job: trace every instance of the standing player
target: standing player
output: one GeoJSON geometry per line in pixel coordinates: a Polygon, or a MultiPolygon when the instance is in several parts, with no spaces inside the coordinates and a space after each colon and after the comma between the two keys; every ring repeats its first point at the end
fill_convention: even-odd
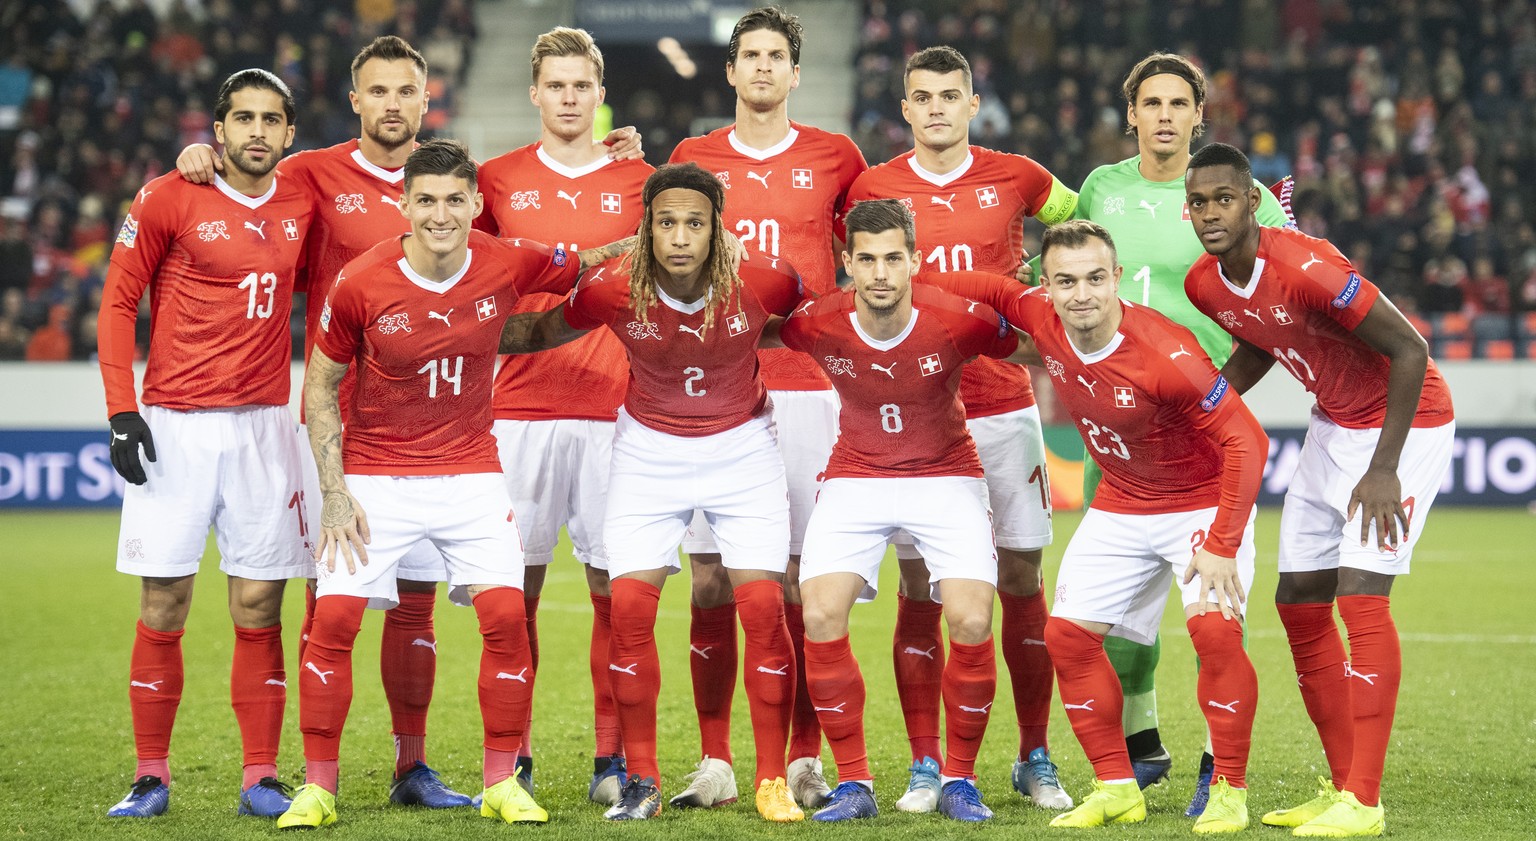
{"type": "Polygon", "coordinates": [[[323,493],[315,618],[300,674],[301,720],[307,777],[278,828],[315,827],[335,823],[339,744],[352,695],[351,652],[365,609],[398,604],[396,566],[411,547],[428,540],[444,555],[452,600],[475,607],[484,641],[478,688],[485,735],[482,815],[510,822],[546,822],[549,816],[515,780],[515,767],[533,687],[525,620],[518,532],[491,433],[491,393],[500,331],[522,289],[553,292],[573,284],[578,266],[563,250],[512,244],[470,229],[481,208],[474,163],[461,143],[432,140],[411,153],[405,164],[403,213],[411,222],[411,234],[382,242],[343,268],[326,300],[305,381],[306,415],[323,493]],[[338,394],[341,378],[355,361],[359,372],[344,444],[338,394]]]}
{"type": "Polygon", "coordinates": [[[966,426],[958,392],[963,364],[978,354],[1002,358],[1018,350],[1018,338],[995,312],[929,286],[912,287],[911,276],[919,266],[912,215],[896,200],[858,203],[847,215],[848,246],[843,258],[854,288],[803,306],[782,326],[782,342],[819,360],[841,397],[840,431],[806,536],[802,582],[807,622],[806,668],[812,700],[837,761],[839,784],[828,805],[813,816],[820,822],[872,817],[877,813],[863,731],[865,685],[849,645],[848,619],[855,601],[872,599],[886,545],[898,530],[906,531],[927,556],[950,634],[949,655],[941,677],[948,740],[938,811],[957,820],[982,821],[992,816],[974,785],[974,766],[996,690],[996,670],[991,618],[997,572],[982,465],[966,426]]]}
{"type": "MultiPolygon", "coordinates": [[[[1203,252],[1188,223],[1190,216],[1184,201],[1184,174],[1191,155],[1191,140],[1201,133],[1207,86],[1203,73],[1187,57],[1155,52],[1134,66],[1120,89],[1127,104],[1128,131],[1137,137],[1138,156],[1095,169],[1082,183],[1075,217],[1099,223],[1114,237],[1121,262],[1129,272],[1125,300],[1151,307],[1192,331],[1214,364],[1220,367],[1231,353],[1232,337],[1192,305],[1183,289],[1183,276],[1203,252]]],[[[1168,777],[1172,761],[1159,736],[1154,673],[1160,657],[1160,642],[1155,638],[1150,647],[1113,635],[1106,640],[1106,650],[1119,675],[1125,695],[1124,726],[1138,781],[1144,788],[1168,777]]],[[[1195,818],[1203,810],[1213,766],[1208,743],[1200,761],[1196,790],[1186,814],[1195,818]]],[[[1257,217],[1263,225],[1284,225],[1289,220],[1278,201],[1265,194],[1257,217]]],[[[1101,475],[1093,452],[1085,460],[1085,506],[1091,503],[1101,475]]]]}
{"type": "Polygon", "coordinates": [[[1331,243],[1290,230],[1261,227],[1255,215],[1266,192],[1253,186],[1248,158],[1231,146],[1213,143],[1194,156],[1185,180],[1192,225],[1207,253],[1191,268],[1185,285],[1192,303],[1232,332],[1239,344],[1222,370],[1240,394],[1264,376],[1277,360],[1317,398],[1307,436],[1282,514],[1276,604],[1288,634],[1303,700],[1320,736],[1332,775],[1314,801],[1264,815],[1265,824],[1294,827],[1297,836],[1350,837],[1381,835],[1385,823],[1379,793],[1402,670],[1400,644],[1388,603],[1394,577],[1408,573],[1411,555],[1453,455],[1454,423],[1450,394],[1416,329],[1331,243]],[[1335,600],[1350,638],[1347,656],[1332,613],[1335,600]]]}
{"type": "Polygon", "coordinates": [[[1125,636],[1147,644],[1156,634],[1174,575],[1182,570],[1181,596],[1193,645],[1202,662],[1196,694],[1213,740],[1216,772],[1208,806],[1193,828],[1199,834],[1237,831],[1248,826],[1245,772],[1258,689],[1255,672],[1243,648],[1242,605],[1254,574],[1252,526],[1268,441],[1260,425],[1211,364],[1188,331],[1150,309],[1122,302],[1118,295],[1121,272],[1109,234],[1094,222],[1072,221],[1047,229],[1041,243],[1042,288],[1025,289],[1010,281],[967,282],[966,296],[997,306],[1008,319],[1032,337],[1062,401],[1079,425],[1079,434],[1105,464],[1104,484],[1065,552],[1046,636],[1068,718],[1095,771],[1094,791],[1075,809],[1053,819],[1052,826],[1081,827],[1144,821],[1146,810],[1123,739],[1120,684],[1102,646],[1107,635],[1125,636]]]}
{"type": "MultiPolygon", "coordinates": [[[[785,259],[798,269],[810,294],[827,294],[836,288],[834,220],[854,179],[867,165],[849,138],[789,120],[786,100],[799,81],[802,28],[798,18],[776,7],[760,7],[740,18],[729,41],[726,77],[737,93],[735,123],[702,137],[683,140],[672,154],[672,162],[693,161],[722,180],[730,197],[723,218],[749,252],[760,252],[772,263],[785,259]]],[[[689,787],[672,800],[676,806],[713,806],[736,797],[729,742],[730,714],[736,679],[736,631],[730,586],[706,523],[697,519],[683,547],[692,557],[691,667],[703,757],[689,787]]],[[[785,593],[786,618],[799,657],[805,635],[796,574],[801,545],[819,481],[836,436],[837,400],[825,376],[811,359],[791,351],[776,349],[760,353],[763,378],[772,398],[773,416],[789,485],[791,534],[785,593]]],[[[821,735],[805,689],[803,669],[796,674],[797,691],[789,756],[789,784],[797,801],[806,806],[821,806],[829,792],[820,764],[821,735]]]]}
{"type": "Polygon", "coordinates": [[[285,580],[307,574],[309,545],[298,448],[289,412],[289,309],[302,237],[311,217],[308,197],[274,175],[274,167],[294,138],[294,101],[286,85],[265,70],[247,69],[225,79],[216,97],[214,135],[223,148],[224,176],[203,187],[171,175],[159,177],[140,190],[119,234],[108,271],[99,318],[100,361],[110,419],[112,462],[126,481],[117,564],[120,572],[142,576],[141,610],[132,653],[129,690],[138,765],[130,794],[109,810],[108,817],[153,817],[169,807],[169,744],[184,682],[181,640],[210,524],[215,528],[235,631],[230,695],[242,736],[243,768],[239,813],[275,817],[288,807],[290,790],[277,779],[276,759],[286,696],[280,621],[285,580]],[[133,387],[134,327],[141,298],[150,285],[152,328],[141,406],[133,387]]]}
{"type": "MultiPolygon", "coordinates": [[[[617,717],[607,672],[611,603],[602,528],[615,419],[624,394],[627,369],[623,346],[607,330],[595,332],[546,354],[506,356],[498,372],[494,396],[495,422],[493,428],[523,542],[526,609],[535,674],[538,667],[537,607],[561,525],[567,526],[575,553],[584,566],[594,611],[590,657],[594,702],[596,749],[589,798],[604,805],[615,805],[626,776],[617,717]]],[[[641,188],[653,168],[639,160],[612,161],[605,145],[592,141],[592,119],[603,98],[603,57],[587,31],[558,27],[540,36],[532,49],[530,99],[541,112],[541,140],[488,161],[479,172],[486,209],[475,225],[497,236],[527,238],[576,251],[575,235],[600,244],[634,235],[641,217],[641,188]]],[[[555,296],[534,294],[519,297],[516,312],[541,312],[561,303],[555,296]]],[[[518,772],[532,782],[531,745],[525,744],[518,772]]]]}
{"type": "MultiPolygon", "coordinates": [[[[1032,159],[969,145],[969,124],[979,108],[967,59],[953,48],[940,46],[919,51],[907,61],[902,111],[914,134],[915,150],[864,172],[849,192],[849,202],[873,198],[900,198],[916,216],[918,251],[930,272],[983,271],[1012,276],[1023,262],[1023,219],[1030,215],[1049,225],[1071,217],[1077,196],[1032,159]]],[[[1019,746],[1011,780],[1016,790],[1043,808],[1070,809],[1073,801],[1061,788],[1046,744],[1052,669],[1043,641],[1047,612],[1041,585],[1041,550],[1052,538],[1043,435],[1028,373],[1024,367],[981,357],[966,366],[960,383],[970,430],[984,466],[996,532],[1004,659],[1009,666],[1019,731],[1019,746]]],[[[897,680],[913,756],[909,789],[896,806],[903,811],[932,812],[939,798],[938,739],[942,659],[930,656],[942,642],[939,629],[940,606],[928,599],[927,569],[908,545],[897,545],[903,572],[893,649],[897,680]]]]}
{"type": "Polygon", "coordinates": [[[662,584],[678,567],[677,548],[695,512],[703,512],[718,538],[745,635],[746,684],[756,746],[757,809],[766,820],[795,821],[804,818],[785,785],[785,752],[793,703],[795,658],[785,625],[782,594],[789,528],[783,463],[773,438],[768,395],[757,370],[756,341],[771,317],[787,315],[802,297],[798,275],[781,261],[751,258],[735,271],[721,216],[726,191],[716,178],[692,163],[662,166],[644,184],[645,218],[632,254],[588,273],[564,304],[544,314],[519,316],[531,329],[502,343],[506,352],[528,352],[558,345],[588,330],[607,326],[629,351],[630,378],[616,430],[604,534],[612,580],[612,646],[609,667],[629,771],[620,802],[605,814],[611,820],[647,819],[660,812],[657,720],[660,674],[654,625],[662,584]]]}

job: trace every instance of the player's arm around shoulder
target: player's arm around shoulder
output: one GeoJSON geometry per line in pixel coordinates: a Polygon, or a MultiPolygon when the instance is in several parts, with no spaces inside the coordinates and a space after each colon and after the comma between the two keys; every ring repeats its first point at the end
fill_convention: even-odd
{"type": "Polygon", "coordinates": [[[569,305],[568,301],[548,311],[516,314],[508,318],[503,326],[499,342],[498,352],[502,354],[521,354],[534,353],[555,348],[574,340],[587,333],[588,329],[578,329],[570,324],[567,314],[569,305]]]}

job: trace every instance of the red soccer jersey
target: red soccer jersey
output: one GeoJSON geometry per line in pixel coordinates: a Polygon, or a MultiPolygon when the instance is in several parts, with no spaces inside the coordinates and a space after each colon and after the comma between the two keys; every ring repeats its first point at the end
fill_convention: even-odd
{"type": "MultiPolygon", "coordinates": [[[[545,154],[540,144],[531,144],[488,161],[479,169],[479,187],[486,205],[475,226],[499,237],[519,237],[558,245],[573,254],[582,247],[595,247],[635,234],[643,216],[642,187],[653,168],[639,160],[613,161],[605,157],[579,170],[566,167],[545,154]]],[[[494,393],[494,412],[497,419],[538,420],[565,418],[613,421],[627,384],[627,362],[622,345],[607,331],[594,331],[580,339],[546,352],[505,356],[498,372],[494,393]]],[[[559,305],[561,298],[532,293],[517,300],[515,313],[543,311],[559,305]]]]}
{"type": "MultiPolygon", "coordinates": [[[[1026,259],[1023,247],[1023,218],[1037,214],[1048,201],[1053,182],[1050,172],[1028,157],[972,146],[966,162],[943,176],[927,171],[918,164],[913,151],[871,168],[856,181],[848,196],[849,205],[860,200],[894,198],[902,200],[915,215],[918,252],[924,256],[924,270],[916,279],[927,280],[931,272],[980,271],[1012,276],[1026,259]]],[[[979,358],[964,373],[960,390],[970,418],[996,415],[1032,406],[1035,402],[1026,367],[979,358]]]]}
{"type": "Polygon", "coordinates": [[[138,410],[132,365],[138,304],[147,286],[150,290],[151,336],[142,402],[182,410],[288,403],[290,387],[290,314],[296,266],[311,217],[309,198],[288,179],[278,176],[264,197],[244,196],[220,179],[209,185],[192,185],[172,172],[148,183],[137,195],[119,233],[108,269],[99,317],[99,359],[106,390],[108,414],[138,410]]]}
{"type": "Polygon", "coordinates": [[[735,428],[762,413],[767,397],[756,354],[758,340],[769,316],[787,316],[801,300],[802,288],[798,275],[762,265],[742,264],[739,297],[723,312],[717,312],[713,328],[703,331],[705,299],[690,305],[661,296],[644,321],[636,317],[630,302],[626,257],[596,266],[584,276],[564,305],[565,320],[574,328],[590,330],[606,325],[628,350],[630,374],[624,405],[626,411],[644,425],[675,436],[702,437],[735,428]]]}
{"type": "MultiPolygon", "coordinates": [[[[1235,336],[1271,354],[1315,397],[1320,411],[1333,422],[1347,428],[1381,428],[1385,418],[1389,360],[1353,334],[1380,294],[1331,243],[1289,229],[1262,227],[1254,276],[1241,288],[1226,279],[1215,256],[1201,255],[1186,276],[1185,291],[1195,306],[1235,336]]],[[[1454,420],[1450,393],[1436,365],[1430,360],[1413,426],[1436,427],[1454,420]]]]}
{"type": "Polygon", "coordinates": [[[989,275],[967,273],[952,279],[961,295],[993,306],[1035,341],[1060,400],[1077,422],[1079,432],[1104,474],[1092,507],[1116,513],[1157,514],[1219,506],[1204,545],[1217,555],[1234,557],[1259,490],[1267,453],[1267,436],[1251,412],[1217,372],[1191,332],[1150,308],[1123,303],[1123,322],[1108,346],[1090,355],[1075,350],[1045,290],[989,275]]]}
{"type": "Polygon", "coordinates": [[[937,476],[983,476],[982,466],[965,424],[964,408],[958,397],[960,374],[967,360],[979,354],[1005,358],[1018,347],[1017,336],[995,311],[932,287],[918,286],[913,289],[913,316],[904,333],[883,342],[870,338],[856,323],[854,291],[846,291],[807,302],[786,321],[780,334],[786,346],[810,355],[827,373],[840,397],[839,434],[824,474],[826,478],[937,476]]]}
{"type": "Polygon", "coordinates": [[[400,238],[381,243],[344,267],[323,308],[315,346],[336,362],[358,365],[358,377],[343,441],[343,461],[347,473],[389,475],[444,475],[500,471],[492,424],[491,393],[500,332],[522,290],[553,293],[570,287],[577,277],[577,259],[532,241],[517,246],[475,230],[469,238],[469,257],[460,273],[441,283],[425,279],[409,268],[400,238]]]}
{"type": "MultiPolygon", "coordinates": [[[[770,150],[755,150],[737,141],[733,125],[679,143],[670,160],[675,163],[692,161],[715,174],[727,186],[724,220],[749,252],[766,252],[772,262],[781,257],[799,272],[809,294],[821,295],[835,291],[837,266],[835,254],[836,218],[855,179],[867,166],[861,152],[848,137],[792,122],[789,136],[770,150]]],[[[759,353],[766,385],[773,390],[822,390],[830,387],[819,367],[806,357],[787,350],[773,349],[759,353]]]]}

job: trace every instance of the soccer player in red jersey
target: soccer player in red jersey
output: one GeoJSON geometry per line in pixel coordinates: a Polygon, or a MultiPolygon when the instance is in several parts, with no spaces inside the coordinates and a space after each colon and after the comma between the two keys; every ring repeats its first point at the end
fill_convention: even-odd
{"type": "MultiPolygon", "coordinates": [[[[496,378],[494,431],[523,541],[526,609],[535,673],[538,666],[537,606],[562,524],[568,530],[576,557],[583,563],[594,609],[590,657],[594,704],[596,750],[589,799],[610,806],[617,803],[626,770],[608,673],[611,601],[602,531],[615,422],[628,377],[623,345],[607,331],[596,331],[547,353],[505,356],[496,378]]],[[[532,50],[530,98],[539,109],[542,126],[540,141],[489,160],[480,168],[480,187],[487,208],[475,225],[497,236],[527,238],[577,250],[573,236],[601,244],[634,235],[642,216],[641,189],[653,168],[638,159],[615,161],[608,156],[608,147],[592,139],[593,117],[603,98],[603,56],[586,31],[559,26],[539,37],[532,50]]],[[[515,312],[541,312],[561,303],[557,297],[535,294],[520,297],[515,312]]],[[[518,772],[532,782],[531,744],[526,743],[518,772]]]]}
{"type": "Polygon", "coordinates": [[[644,185],[645,218],[632,254],[587,273],[563,305],[543,314],[518,316],[527,330],[503,343],[504,352],[530,352],[558,345],[594,328],[608,327],[629,353],[630,376],[616,431],[604,533],[612,592],[612,643],[608,671],[618,709],[629,775],[619,803],[605,813],[612,820],[647,819],[661,810],[656,722],[661,675],[654,632],[661,586],[678,568],[677,549],[695,512],[703,512],[718,539],[745,636],[745,671],[756,749],[757,809],[769,821],[795,821],[804,817],[785,787],[785,757],[794,693],[795,656],[784,620],[782,585],[788,555],[789,515],[783,463],[774,439],[768,394],[759,373],[756,341],[771,317],[787,315],[801,299],[800,277],[783,261],[753,255],[734,271],[721,217],[726,191],[715,177],[692,163],[662,166],[644,185]]]}
{"type": "Polygon", "coordinates": [[[1317,398],[1297,469],[1286,496],[1281,522],[1277,608],[1288,635],[1304,704],[1319,733],[1333,778],[1321,780],[1320,796],[1300,806],[1265,814],[1264,824],[1293,827],[1297,836],[1352,837],[1381,835],[1385,824],[1379,794],[1402,671],[1401,649],[1388,598],[1396,576],[1409,573],[1411,555],[1453,455],[1454,415],[1449,392],[1420,335],[1383,294],[1330,243],[1289,229],[1260,226],[1255,217],[1261,197],[1243,152],[1224,144],[1211,144],[1192,157],[1185,182],[1191,222],[1206,252],[1189,271],[1184,285],[1191,301],[1239,340],[1222,373],[1241,394],[1279,363],[1317,398]],[[1333,615],[1335,602],[1350,639],[1347,655],[1333,615]]]}
{"type": "Polygon", "coordinates": [[[564,251],[532,243],[509,243],[470,229],[481,208],[474,163],[461,143],[432,140],[411,153],[405,164],[403,212],[411,223],[411,234],[384,241],[346,265],[326,297],[305,382],[306,414],[323,493],[315,620],[300,670],[300,719],[306,759],[306,782],[278,823],[279,828],[314,827],[334,823],[338,749],[352,695],[351,652],[366,607],[390,608],[399,602],[395,569],[410,548],[427,539],[440,550],[446,562],[451,601],[475,606],[484,641],[478,685],[485,733],[483,815],[511,822],[545,822],[549,816],[515,780],[515,765],[534,685],[525,622],[518,532],[491,432],[491,393],[500,332],[521,290],[555,292],[574,284],[579,261],[564,251]],[[340,380],[354,362],[359,370],[344,442],[338,396],[340,380]]]}
{"type": "Polygon", "coordinates": [[[1009,281],[975,276],[960,281],[963,294],[994,306],[1033,339],[1059,395],[1103,469],[1105,479],[1064,555],[1046,637],[1068,718],[1095,771],[1094,791],[1075,809],[1054,818],[1052,826],[1083,827],[1145,820],[1145,801],[1134,777],[1123,734],[1120,683],[1102,647],[1107,633],[1147,643],[1156,635],[1171,581],[1182,570],[1181,594],[1188,628],[1201,665],[1196,693],[1213,741],[1215,772],[1209,804],[1193,827],[1198,834],[1238,831],[1248,825],[1245,773],[1257,694],[1256,674],[1243,648],[1242,606],[1253,578],[1253,520],[1268,440],[1251,413],[1216,370],[1188,330],[1152,310],[1118,299],[1121,271],[1110,235],[1095,223],[1077,220],[1049,228],[1042,239],[1042,287],[1028,289],[1009,281]]]}
{"type": "MultiPolygon", "coordinates": [[[[837,245],[834,220],[855,177],[867,167],[861,153],[849,138],[789,120],[788,95],[799,83],[799,62],[803,33],[799,18],[776,7],[760,7],[739,19],[729,40],[726,78],[737,93],[735,124],[679,143],[670,160],[696,162],[724,182],[729,198],[723,220],[749,250],[796,266],[809,293],[825,294],[835,290],[837,245]]],[[[682,546],[692,557],[692,615],[690,660],[703,757],[689,787],[672,799],[676,806],[710,806],[736,797],[728,732],[737,668],[735,617],[731,589],[707,523],[697,518],[682,546]]],[[[759,354],[763,378],[772,398],[774,422],[787,473],[791,515],[790,559],[785,587],[786,618],[798,653],[805,637],[796,572],[805,528],[836,432],[836,397],[820,368],[804,355],[783,349],[765,349],[759,354]]],[[[821,806],[829,793],[820,765],[821,735],[804,687],[803,669],[797,675],[797,694],[789,753],[788,780],[793,795],[802,806],[821,806]]]]}
{"type": "MultiPolygon", "coordinates": [[[[938,46],[915,53],[906,63],[902,110],[914,133],[915,150],[865,171],[849,191],[848,202],[877,198],[900,199],[916,216],[917,247],[925,269],[918,281],[955,271],[982,271],[1011,276],[1024,264],[1023,220],[1030,216],[1050,225],[1071,217],[1077,196],[1034,160],[969,144],[969,124],[980,106],[966,58],[953,48],[938,46]]],[[[1040,418],[1026,368],[981,357],[966,366],[960,384],[969,426],[985,470],[998,549],[998,593],[1002,610],[1001,646],[1011,679],[1020,740],[1011,779],[1016,790],[1042,808],[1068,809],[1074,802],[1061,787],[1046,743],[1052,676],[1043,635],[1048,614],[1041,586],[1041,550],[1052,538],[1050,499],[1040,418]]],[[[892,654],[913,758],[909,790],[895,806],[902,811],[932,812],[939,798],[938,744],[942,658],[925,656],[940,643],[940,606],[928,598],[927,568],[907,541],[896,544],[903,568],[892,654]]]]}
{"type": "Polygon", "coordinates": [[[110,817],[149,817],[165,813],[169,804],[169,744],[184,682],[181,640],[210,524],[215,529],[235,630],[230,695],[242,736],[244,765],[239,812],[273,818],[287,808],[290,790],[277,779],[276,760],[286,695],[280,624],[284,581],[307,573],[309,542],[298,448],[289,411],[289,311],[300,247],[311,217],[308,197],[272,172],[294,137],[294,101],[286,85],[267,71],[249,68],[227,78],[218,92],[213,133],[223,148],[224,176],[200,187],[172,174],[155,179],[140,189],[118,235],[108,270],[99,317],[99,352],[112,433],[111,454],[115,469],[130,483],[125,493],[117,558],[118,571],[142,577],[140,616],[131,658],[129,692],[138,764],[131,792],[107,812],[110,817]],[[151,333],[141,402],[136,398],[133,367],[137,313],[146,288],[150,289],[151,333]]]}
{"type": "Polygon", "coordinates": [[[911,283],[918,267],[912,214],[897,200],[860,202],[847,215],[848,246],[843,258],[854,288],[804,304],[782,327],[781,342],[818,360],[840,395],[839,434],[807,532],[801,574],[807,626],[806,669],[812,701],[837,762],[839,785],[814,820],[834,822],[876,815],[863,729],[865,686],[849,643],[848,617],[855,601],[873,599],[886,543],[901,529],[923,548],[950,632],[949,654],[942,675],[942,694],[947,710],[947,746],[938,811],[958,820],[981,821],[991,817],[974,784],[974,766],[996,691],[996,669],[991,620],[997,569],[982,465],[966,425],[958,391],[963,364],[977,355],[1006,358],[1018,350],[1018,337],[994,311],[930,286],[911,283]]]}

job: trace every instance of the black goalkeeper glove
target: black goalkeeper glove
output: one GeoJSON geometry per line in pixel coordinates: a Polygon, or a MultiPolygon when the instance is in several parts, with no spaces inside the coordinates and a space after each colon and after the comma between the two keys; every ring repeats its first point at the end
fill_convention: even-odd
{"type": "Polygon", "coordinates": [[[109,420],[112,438],[110,445],[111,461],[116,471],[128,482],[139,485],[146,483],[146,475],[140,457],[140,446],[142,445],[145,457],[152,463],[157,459],[150,428],[138,412],[123,412],[112,416],[109,420]]]}

